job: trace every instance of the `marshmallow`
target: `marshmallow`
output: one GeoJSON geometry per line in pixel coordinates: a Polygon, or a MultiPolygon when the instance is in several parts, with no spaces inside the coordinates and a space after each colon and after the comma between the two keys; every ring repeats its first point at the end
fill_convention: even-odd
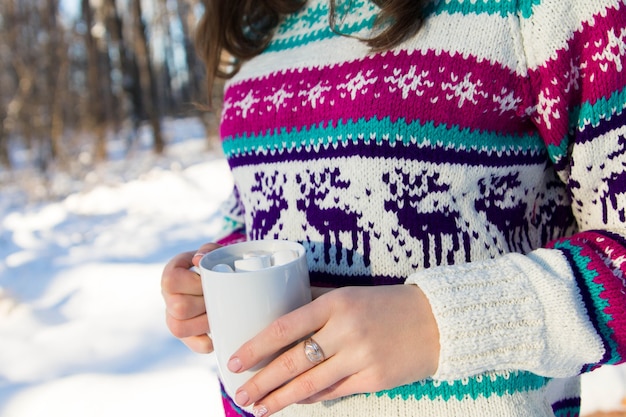
{"type": "Polygon", "coordinates": [[[234,261],[235,272],[246,272],[255,271],[271,267],[271,256],[267,255],[262,255],[260,256],[250,257],[237,260],[234,261]]]}
{"type": "Polygon", "coordinates": [[[298,258],[298,253],[292,250],[282,250],[275,252],[272,256],[272,264],[275,266],[284,265],[298,258]]]}

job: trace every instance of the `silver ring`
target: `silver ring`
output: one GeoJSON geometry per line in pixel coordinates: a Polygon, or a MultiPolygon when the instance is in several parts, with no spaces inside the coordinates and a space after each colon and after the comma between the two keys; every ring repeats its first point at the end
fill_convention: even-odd
{"type": "Polygon", "coordinates": [[[308,338],[308,339],[304,341],[304,351],[305,355],[310,362],[316,365],[324,361],[325,357],[324,353],[322,349],[317,342],[315,342],[312,338],[308,338]]]}

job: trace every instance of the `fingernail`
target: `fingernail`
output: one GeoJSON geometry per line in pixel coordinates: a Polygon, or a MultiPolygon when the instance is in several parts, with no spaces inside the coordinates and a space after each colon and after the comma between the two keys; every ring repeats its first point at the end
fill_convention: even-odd
{"type": "Polygon", "coordinates": [[[249,400],[249,396],[246,391],[241,391],[237,392],[235,398],[235,402],[240,406],[244,407],[248,404],[249,400]]]}
{"type": "Polygon", "coordinates": [[[207,252],[197,251],[199,252],[196,252],[193,256],[194,258],[198,256],[203,256],[207,254],[207,252]]]}
{"type": "Polygon", "coordinates": [[[238,357],[234,357],[229,360],[229,361],[227,365],[228,369],[232,372],[238,372],[242,369],[242,365],[241,361],[238,357]]]}
{"type": "Polygon", "coordinates": [[[265,406],[261,405],[256,407],[252,410],[252,412],[255,417],[261,417],[265,416],[268,412],[268,410],[265,406]]]}

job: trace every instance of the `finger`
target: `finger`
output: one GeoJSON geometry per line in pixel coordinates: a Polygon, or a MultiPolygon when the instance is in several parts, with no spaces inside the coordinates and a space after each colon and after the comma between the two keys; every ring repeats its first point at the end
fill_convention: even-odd
{"type": "Polygon", "coordinates": [[[192,336],[181,339],[182,342],[192,351],[196,353],[211,353],[214,349],[212,339],[208,335],[204,334],[205,335],[192,336]]]}
{"type": "Polygon", "coordinates": [[[178,256],[168,263],[164,269],[162,276],[161,285],[163,294],[178,294],[203,295],[200,275],[188,269],[194,264],[191,263],[192,251],[178,256]]]}
{"type": "Polygon", "coordinates": [[[172,258],[170,260],[166,265],[164,269],[164,272],[179,268],[185,269],[189,269],[193,264],[191,260],[196,252],[194,251],[186,251],[188,252],[183,252],[176,255],[172,258]]]}
{"type": "Polygon", "coordinates": [[[187,320],[206,313],[206,306],[203,296],[178,294],[166,294],[163,295],[166,306],[166,310],[169,315],[178,320],[187,320]]]}
{"type": "Polygon", "coordinates": [[[176,293],[185,294],[202,295],[202,290],[200,276],[195,272],[190,270],[191,267],[197,266],[203,256],[207,253],[221,246],[214,243],[208,243],[203,245],[196,251],[190,251],[181,253],[172,258],[165,266],[162,275],[161,284],[163,293],[175,294],[176,293]]]}
{"type": "MultiPolygon", "coordinates": [[[[287,382],[304,374],[308,371],[315,367],[326,363],[339,346],[333,346],[329,341],[328,345],[322,331],[314,336],[316,341],[321,340],[318,345],[321,349],[322,353],[322,363],[312,362],[307,356],[305,350],[305,344],[307,341],[300,342],[280,355],[255,375],[238,390],[236,396],[236,401],[247,401],[250,403],[254,402],[264,397],[269,393],[282,386],[287,382]]],[[[292,385],[290,399],[291,403],[305,399],[313,394],[306,386],[298,388],[297,383],[295,389],[292,385]]],[[[323,389],[327,387],[326,382],[322,381],[319,389],[323,389]]],[[[331,377],[333,383],[337,381],[336,377],[331,377]]],[[[344,364],[342,373],[347,369],[344,364]]]]}
{"type": "Polygon", "coordinates": [[[332,357],[324,362],[299,375],[288,383],[275,390],[265,397],[255,403],[253,411],[262,410],[266,410],[266,414],[272,414],[281,410],[291,404],[300,402],[312,397],[330,387],[333,386],[346,377],[344,373],[345,368],[336,359],[336,357],[332,357]]]}
{"type": "Polygon", "coordinates": [[[332,400],[359,392],[359,386],[354,385],[359,382],[357,376],[359,374],[353,374],[335,383],[304,400],[299,401],[298,404],[313,404],[318,402],[332,400]]]}
{"type": "Polygon", "coordinates": [[[166,313],[166,324],[171,333],[176,337],[180,339],[209,333],[209,326],[206,314],[201,315],[187,320],[179,320],[166,313]]]}
{"type": "Polygon", "coordinates": [[[303,346],[304,342],[300,342],[295,346],[280,355],[267,365],[242,386],[237,391],[235,399],[238,404],[245,405],[252,403],[262,398],[286,382],[311,369],[315,364],[311,363],[305,356],[303,346]]]}
{"type": "Polygon", "coordinates": [[[318,402],[335,399],[341,397],[341,395],[334,396],[338,389],[340,387],[343,381],[347,379],[343,379],[321,391],[303,400],[297,402],[297,404],[305,405],[314,404],[318,402]]]}
{"type": "Polygon", "coordinates": [[[251,368],[263,360],[299,340],[315,332],[325,324],[330,314],[330,309],[323,296],[312,302],[293,311],[279,318],[239,348],[232,356],[228,366],[232,372],[240,372],[251,368]]]}
{"type": "Polygon", "coordinates": [[[199,263],[202,257],[206,254],[220,247],[221,245],[214,243],[206,243],[208,244],[204,244],[193,254],[192,258],[192,262],[194,266],[199,266],[199,263]]]}

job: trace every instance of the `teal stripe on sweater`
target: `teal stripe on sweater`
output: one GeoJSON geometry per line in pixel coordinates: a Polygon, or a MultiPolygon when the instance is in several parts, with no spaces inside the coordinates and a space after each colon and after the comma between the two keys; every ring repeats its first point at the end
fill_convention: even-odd
{"type": "Polygon", "coordinates": [[[478,0],[474,1],[462,0],[444,0],[431,5],[427,9],[428,14],[432,13],[436,14],[447,13],[460,13],[466,15],[472,15],[484,13],[492,15],[497,14],[506,17],[513,14],[521,13],[522,17],[527,18],[532,16],[532,7],[541,3],[542,0],[478,0]]]}
{"type": "Polygon", "coordinates": [[[593,103],[586,102],[579,108],[575,109],[570,116],[577,122],[579,130],[583,130],[587,126],[597,127],[603,119],[605,120],[614,115],[620,115],[626,108],[626,87],[620,91],[616,91],[607,98],[603,98],[593,103]]]}
{"type": "Polygon", "coordinates": [[[418,121],[407,125],[402,119],[393,122],[387,117],[380,120],[376,119],[351,121],[343,123],[340,119],[337,123],[339,127],[314,126],[297,131],[284,128],[279,132],[268,132],[267,134],[231,137],[224,139],[223,148],[227,157],[256,152],[297,150],[311,146],[323,146],[364,142],[390,142],[400,143],[406,146],[429,146],[450,147],[460,150],[467,149],[478,149],[486,151],[537,153],[545,152],[545,144],[538,135],[511,136],[490,132],[471,131],[469,128],[461,129],[457,126],[435,125],[434,121],[421,125],[418,121]],[[445,138],[446,143],[439,142],[445,138]],[[351,132],[362,132],[357,134],[351,132]]]}
{"type": "Polygon", "coordinates": [[[603,340],[609,347],[611,354],[611,358],[606,362],[610,364],[617,363],[622,359],[617,353],[618,349],[617,343],[612,330],[607,324],[613,317],[605,312],[610,303],[607,299],[603,299],[600,295],[605,289],[603,284],[594,282],[594,279],[600,274],[592,267],[590,258],[582,254],[583,248],[574,244],[569,239],[555,242],[554,248],[568,251],[571,255],[580,272],[590,294],[594,305],[598,329],[603,340]]]}
{"type": "MultiPolygon", "coordinates": [[[[602,98],[594,103],[586,102],[581,105],[574,108],[569,112],[570,128],[582,131],[589,126],[593,127],[597,127],[600,123],[613,117],[621,115],[626,110],[626,87],[620,91],[616,91],[607,98],[602,98]]],[[[553,162],[557,162],[566,157],[570,143],[570,135],[565,136],[558,145],[548,145],[548,152],[553,162]]]]}
{"type": "MultiPolygon", "coordinates": [[[[332,30],[326,25],[320,25],[321,29],[302,33],[308,24],[312,28],[328,20],[329,10],[328,3],[324,2],[304,9],[297,13],[286,17],[285,21],[280,25],[277,31],[277,38],[268,46],[267,50],[275,52],[296,47],[310,42],[319,41],[341,35],[332,30]],[[295,33],[290,37],[281,37],[286,33],[295,33]]],[[[525,0],[521,1],[517,0],[479,0],[475,1],[459,0],[447,0],[435,4],[431,3],[425,10],[426,15],[436,15],[445,13],[452,14],[458,13],[470,16],[483,13],[505,17],[519,13],[525,18],[532,16],[532,6],[539,4],[542,0],[525,0]]],[[[357,33],[362,30],[371,28],[375,20],[375,8],[371,2],[365,1],[354,1],[344,13],[349,13],[367,11],[368,18],[349,25],[338,22],[338,29],[340,33],[348,35],[357,33]]]]}
{"type": "MultiPolygon", "coordinates": [[[[340,36],[341,35],[333,31],[326,23],[328,20],[329,10],[328,3],[324,2],[319,4],[315,7],[306,8],[296,14],[288,16],[283,23],[279,27],[277,31],[277,36],[268,46],[267,51],[278,51],[292,48],[312,42],[340,36]],[[307,25],[310,27],[320,26],[321,29],[302,33],[302,29],[307,25]],[[294,33],[294,36],[288,37],[280,37],[286,33],[294,33]]],[[[363,1],[354,1],[351,6],[351,10],[368,10],[367,14],[368,18],[351,24],[346,24],[342,25],[341,21],[337,22],[338,26],[338,31],[342,34],[349,35],[357,33],[362,30],[372,28],[376,15],[372,12],[375,8],[371,2],[363,1]]]]}
{"type": "Polygon", "coordinates": [[[399,397],[405,400],[412,398],[418,400],[426,398],[430,400],[441,399],[447,401],[453,397],[459,400],[469,398],[476,399],[480,397],[488,398],[494,395],[501,397],[540,389],[546,386],[550,378],[539,376],[529,372],[515,371],[516,372],[504,373],[482,374],[462,380],[437,382],[432,380],[426,380],[388,390],[378,392],[374,394],[379,397],[386,396],[393,398],[399,397]]]}

